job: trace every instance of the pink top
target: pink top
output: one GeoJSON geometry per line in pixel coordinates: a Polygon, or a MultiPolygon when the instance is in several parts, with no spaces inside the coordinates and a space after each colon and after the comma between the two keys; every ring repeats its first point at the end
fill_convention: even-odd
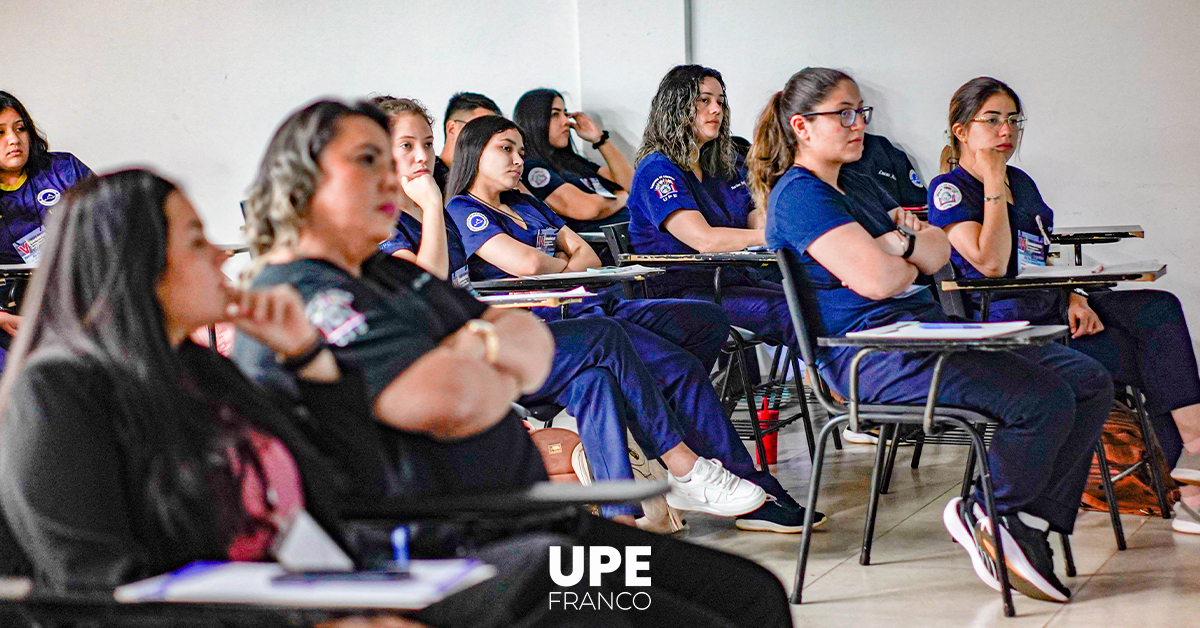
{"type": "Polygon", "coordinates": [[[281,526],[304,508],[304,498],[299,471],[291,454],[279,439],[252,429],[246,429],[244,436],[249,442],[262,473],[254,465],[245,463],[232,449],[228,451],[234,476],[241,479],[241,496],[245,513],[256,523],[249,529],[232,539],[228,548],[228,556],[230,561],[261,561],[270,559],[269,551],[281,526]]]}

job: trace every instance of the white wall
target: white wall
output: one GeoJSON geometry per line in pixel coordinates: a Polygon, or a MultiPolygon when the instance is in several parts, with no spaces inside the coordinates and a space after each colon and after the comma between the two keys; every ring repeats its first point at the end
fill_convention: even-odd
{"type": "Polygon", "coordinates": [[[48,136],[52,149],[71,151],[97,171],[132,164],[149,164],[182,182],[208,223],[209,236],[220,243],[238,241],[241,217],[238,207],[271,134],[287,113],[324,94],[353,99],[376,91],[421,99],[440,122],[449,95],[465,89],[491,95],[507,113],[526,89],[544,84],[579,93],[575,3],[563,0],[397,2],[393,0],[254,2],[243,0],[0,0],[0,23],[5,24],[5,58],[0,87],[21,99],[48,136]],[[36,35],[29,45],[13,46],[13,33],[36,35]]]}
{"type": "MultiPolygon", "coordinates": [[[[507,113],[524,90],[545,85],[566,92],[571,103],[595,111],[630,154],[637,145],[653,91],[666,69],[685,60],[684,0],[520,0],[415,2],[396,0],[298,0],[288,3],[242,0],[0,0],[0,19],[6,34],[25,33],[31,44],[6,47],[1,87],[22,97],[57,149],[69,150],[100,171],[134,163],[153,165],[183,182],[206,218],[213,240],[234,241],[242,219],[236,209],[270,134],[287,112],[320,95],[358,96],[377,91],[420,98],[440,117],[449,94],[465,89],[493,96],[507,113]]],[[[1157,285],[1180,294],[1200,331],[1200,186],[1200,125],[1195,108],[1200,99],[1200,3],[1188,0],[1015,0],[999,5],[956,1],[693,0],[693,60],[722,70],[728,84],[735,133],[748,136],[760,107],[794,72],[809,64],[841,67],[856,77],[877,114],[872,128],[909,150],[926,180],[935,174],[949,96],[964,81],[986,73],[1006,80],[1023,96],[1030,121],[1017,164],[1032,174],[1062,225],[1140,223],[1147,228],[1147,241],[1090,248],[1095,258],[1155,257],[1170,264],[1170,273],[1157,285]]]]}

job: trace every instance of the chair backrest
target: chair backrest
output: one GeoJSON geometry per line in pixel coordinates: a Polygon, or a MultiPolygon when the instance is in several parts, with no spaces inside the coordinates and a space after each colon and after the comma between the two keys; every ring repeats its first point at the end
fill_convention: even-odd
{"type": "Polygon", "coordinates": [[[619,255],[631,253],[631,248],[629,242],[629,221],[600,226],[604,234],[610,251],[614,253],[615,261],[619,264],[619,255]]]}
{"type": "Polygon", "coordinates": [[[933,288],[945,313],[950,316],[957,316],[965,319],[970,317],[967,311],[962,291],[943,291],[940,284],[944,281],[957,279],[957,274],[952,262],[947,263],[933,275],[933,288]]]}
{"type": "Polygon", "coordinates": [[[841,413],[843,407],[832,398],[821,384],[822,380],[816,366],[816,330],[820,328],[820,316],[814,293],[809,286],[806,272],[800,263],[798,255],[792,249],[785,247],[774,251],[783,278],[782,282],[791,320],[796,334],[800,352],[813,390],[819,402],[831,413],[841,413]]]}

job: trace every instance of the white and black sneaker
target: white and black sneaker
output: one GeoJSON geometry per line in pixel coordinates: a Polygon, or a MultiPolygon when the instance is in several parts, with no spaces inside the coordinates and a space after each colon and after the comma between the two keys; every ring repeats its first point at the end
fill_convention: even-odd
{"type": "Polygon", "coordinates": [[[973,500],[955,497],[944,507],[943,520],[945,526],[955,540],[969,555],[976,574],[983,582],[996,591],[1000,591],[1000,583],[997,576],[996,563],[982,548],[977,530],[977,522],[972,512],[973,500]]]}
{"type": "MultiPolygon", "coordinates": [[[[1070,590],[1059,580],[1054,572],[1053,553],[1048,540],[1049,524],[1045,520],[1023,513],[1001,516],[1000,535],[1003,543],[1005,561],[1011,586],[1028,597],[1045,601],[1064,603],[1069,600],[1070,590]]],[[[977,522],[977,535],[986,554],[996,561],[995,538],[991,521],[979,510],[973,510],[977,522]]]]}

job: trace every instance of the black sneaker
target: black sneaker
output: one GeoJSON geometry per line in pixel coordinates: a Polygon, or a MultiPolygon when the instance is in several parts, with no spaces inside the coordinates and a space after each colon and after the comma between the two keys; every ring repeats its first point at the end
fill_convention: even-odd
{"type": "MultiPolygon", "coordinates": [[[[1053,553],[1048,540],[1049,533],[1026,525],[1017,514],[1001,516],[1000,530],[1004,545],[1004,552],[1010,584],[1018,591],[1029,597],[1045,601],[1064,603],[1069,600],[1070,590],[1059,580],[1054,572],[1053,553]]],[[[995,542],[990,521],[976,512],[978,533],[983,549],[996,562],[995,542]]]]}
{"type": "MultiPolygon", "coordinates": [[[[736,518],[735,527],[741,530],[750,531],[766,531],[787,534],[795,534],[802,533],[806,509],[789,496],[779,497],[768,494],[766,503],[756,510],[736,518]]],[[[828,521],[828,517],[819,511],[815,513],[813,528],[819,528],[828,521]]]]}
{"type": "Polygon", "coordinates": [[[977,522],[972,513],[973,502],[969,497],[966,501],[960,497],[954,497],[945,507],[943,513],[943,522],[955,541],[969,554],[976,574],[983,582],[996,591],[1001,590],[994,561],[982,548],[979,536],[976,531],[977,522]]]}

